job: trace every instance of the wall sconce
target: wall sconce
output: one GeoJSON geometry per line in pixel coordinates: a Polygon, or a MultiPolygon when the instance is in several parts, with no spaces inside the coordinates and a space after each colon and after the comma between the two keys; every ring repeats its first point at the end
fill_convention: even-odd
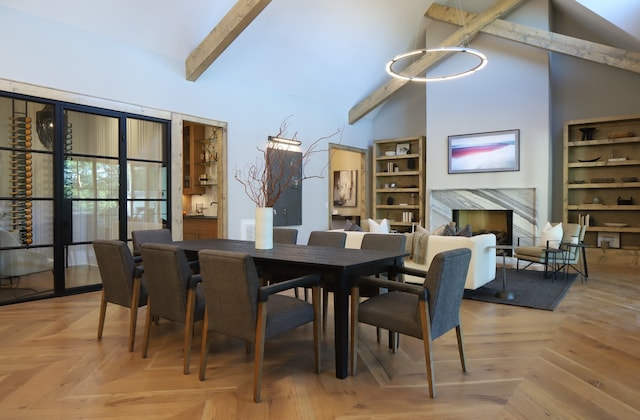
{"type": "Polygon", "coordinates": [[[295,146],[299,146],[303,143],[301,141],[294,139],[289,139],[277,137],[269,136],[267,141],[274,143],[278,143],[295,146]]]}

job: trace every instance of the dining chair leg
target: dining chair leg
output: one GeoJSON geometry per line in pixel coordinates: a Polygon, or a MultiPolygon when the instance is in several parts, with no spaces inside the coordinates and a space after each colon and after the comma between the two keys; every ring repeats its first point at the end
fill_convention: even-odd
{"type": "Polygon", "coordinates": [[[430,397],[435,398],[436,394],[434,382],[434,372],[431,345],[431,328],[429,310],[428,306],[424,300],[420,300],[419,305],[422,328],[424,352],[425,352],[425,360],[430,397]]]}
{"type": "Polygon", "coordinates": [[[144,358],[148,357],[147,356],[149,341],[149,333],[151,321],[151,304],[149,299],[148,298],[147,305],[147,313],[145,323],[145,327],[143,339],[142,357],[144,358]]]}
{"type": "Polygon", "coordinates": [[[190,366],[190,362],[191,348],[194,324],[194,317],[196,294],[195,288],[189,288],[187,296],[187,305],[185,321],[184,351],[184,363],[183,372],[185,375],[189,374],[190,366]]]}
{"type": "Polygon", "coordinates": [[[260,402],[260,398],[262,375],[264,352],[267,311],[267,302],[260,302],[258,306],[255,339],[254,366],[254,382],[253,386],[254,400],[256,402],[260,402]]]}
{"type": "Polygon", "coordinates": [[[107,302],[106,297],[104,290],[102,292],[100,309],[98,330],[97,339],[99,340],[102,338],[105,319],[107,302]]]}
{"type": "Polygon", "coordinates": [[[464,348],[464,342],[461,325],[457,325],[459,326],[456,326],[456,333],[457,337],[459,354],[461,363],[461,365],[463,372],[467,372],[466,365],[466,360],[464,348]]]}
{"type": "Polygon", "coordinates": [[[141,285],[141,281],[139,277],[135,277],[133,280],[132,296],[130,308],[130,315],[129,338],[129,352],[133,352],[134,348],[137,320],[138,308],[141,285]]]}
{"type": "Polygon", "coordinates": [[[203,381],[205,378],[206,365],[209,348],[208,337],[208,311],[206,307],[205,308],[201,338],[200,364],[199,365],[199,380],[203,381]]]}
{"type": "MultiPolygon", "coordinates": [[[[329,298],[327,289],[324,287],[322,287],[322,328],[323,332],[326,332],[328,315],[328,300],[329,298]]],[[[306,297],[305,295],[305,299],[306,301],[306,297]]]]}

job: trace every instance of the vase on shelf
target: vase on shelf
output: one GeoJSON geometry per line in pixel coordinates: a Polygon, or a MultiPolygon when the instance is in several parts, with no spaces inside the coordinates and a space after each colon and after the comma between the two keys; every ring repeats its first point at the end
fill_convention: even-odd
{"type": "Polygon", "coordinates": [[[594,133],[596,129],[595,127],[583,127],[585,128],[580,128],[580,130],[582,134],[581,140],[593,140],[594,138],[594,133]]]}
{"type": "Polygon", "coordinates": [[[273,208],[269,207],[257,207],[255,215],[255,249],[273,249],[273,208]]]}

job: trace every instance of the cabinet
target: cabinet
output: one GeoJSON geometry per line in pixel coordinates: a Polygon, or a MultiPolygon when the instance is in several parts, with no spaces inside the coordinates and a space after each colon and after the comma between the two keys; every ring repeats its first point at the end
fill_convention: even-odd
{"type": "Polygon", "coordinates": [[[189,240],[204,239],[217,238],[217,219],[206,217],[193,217],[191,218],[184,218],[183,223],[183,240],[189,240]]]}
{"type": "Polygon", "coordinates": [[[426,142],[425,137],[408,137],[402,138],[380,140],[374,141],[373,148],[373,182],[374,196],[373,210],[375,219],[389,219],[390,229],[402,232],[411,231],[415,224],[424,225],[425,214],[424,210],[426,142]]]}
{"type": "Polygon", "coordinates": [[[188,195],[201,194],[205,193],[205,188],[217,185],[218,175],[218,155],[219,149],[218,140],[221,136],[221,128],[217,127],[207,127],[201,124],[185,122],[183,130],[183,192],[188,195]]]}
{"type": "Polygon", "coordinates": [[[589,222],[585,239],[590,254],[600,263],[613,264],[637,264],[640,248],[640,115],[568,121],[564,126],[563,221],[576,223],[588,216],[589,222]]]}

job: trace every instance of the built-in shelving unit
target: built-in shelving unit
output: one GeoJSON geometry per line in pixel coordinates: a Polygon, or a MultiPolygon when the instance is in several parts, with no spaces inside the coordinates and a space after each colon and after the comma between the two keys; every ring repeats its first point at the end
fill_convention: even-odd
{"type": "Polygon", "coordinates": [[[391,229],[402,232],[412,230],[416,224],[424,225],[425,214],[424,210],[425,176],[425,137],[408,137],[402,138],[380,140],[374,141],[373,149],[374,187],[373,196],[375,200],[373,204],[374,218],[379,219],[388,219],[391,229]]]}
{"type": "Polygon", "coordinates": [[[599,262],[615,264],[625,263],[638,264],[638,256],[640,252],[640,115],[568,121],[565,125],[564,134],[564,195],[563,206],[564,222],[577,222],[588,219],[588,227],[585,242],[594,257],[598,258],[599,262]]]}

